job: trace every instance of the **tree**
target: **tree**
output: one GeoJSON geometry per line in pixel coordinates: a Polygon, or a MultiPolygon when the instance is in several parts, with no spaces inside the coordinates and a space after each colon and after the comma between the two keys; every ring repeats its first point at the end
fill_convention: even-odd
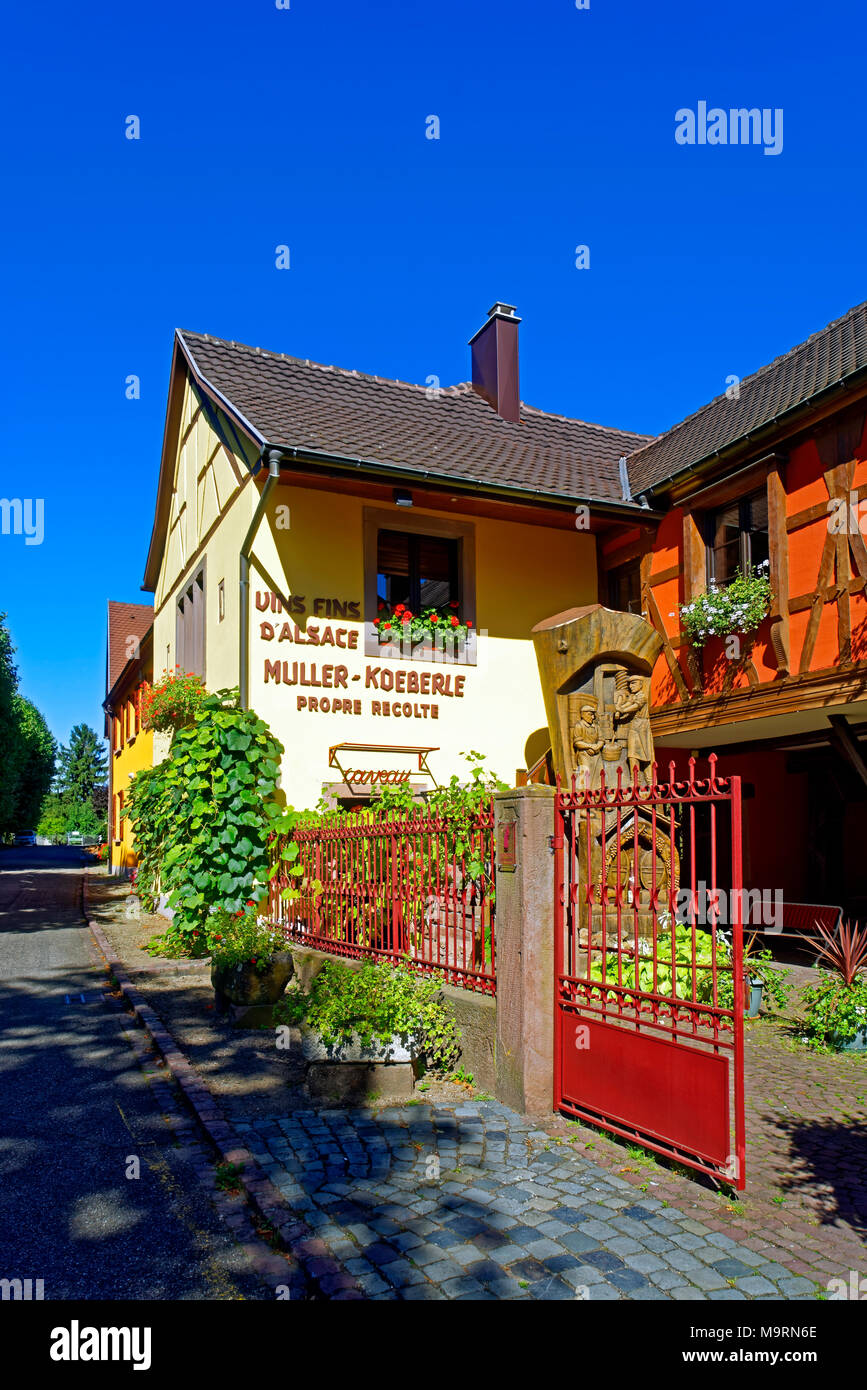
{"type": "Polygon", "coordinates": [[[0,614],[0,836],[16,829],[15,823],[15,790],[17,781],[18,761],[16,754],[18,739],[18,721],[14,703],[18,685],[18,674],[12,658],[14,650],[9,632],[5,625],[5,614],[0,614]]]}
{"type": "Polygon", "coordinates": [[[87,803],[93,811],[92,800],[96,787],[105,785],[107,773],[107,755],[102,741],[94,730],[84,724],[77,724],[71,731],[69,744],[61,747],[55,789],[68,806],[79,806],[87,803]]]}
{"type": "Polygon", "coordinates": [[[28,829],[36,825],[44,801],[49,791],[54,774],[57,746],[40,711],[25,697],[16,694],[13,701],[18,725],[17,759],[17,782],[15,788],[14,822],[18,829],[28,829]]]}
{"type": "Polygon", "coordinates": [[[38,823],[36,828],[39,835],[53,843],[64,841],[69,826],[67,812],[58,794],[52,793],[45,798],[38,823]]]}
{"type": "Polygon", "coordinates": [[[56,744],[39,710],[18,691],[18,672],[12,660],[14,649],[5,621],[5,614],[0,614],[0,838],[14,831],[33,828],[54,775],[56,744]]]}

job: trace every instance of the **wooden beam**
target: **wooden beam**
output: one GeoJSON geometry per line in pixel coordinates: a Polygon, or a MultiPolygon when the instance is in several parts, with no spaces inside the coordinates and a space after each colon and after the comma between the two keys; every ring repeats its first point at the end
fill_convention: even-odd
{"type": "Polygon", "coordinates": [[[733,473],[727,472],[726,476],[692,491],[687,484],[681,491],[680,500],[693,509],[704,510],[715,509],[761,488],[769,468],[781,465],[786,455],[775,452],[764,455],[752,464],[733,473]]]}
{"type": "Polygon", "coordinates": [[[809,710],[825,712],[834,705],[841,708],[853,702],[867,700],[867,661],[860,661],[842,672],[836,666],[779,681],[762,682],[758,687],[736,688],[727,695],[693,696],[688,704],[654,705],[651,714],[652,729],[657,742],[664,743],[667,735],[692,731],[710,733],[718,726],[803,713],[809,710]]]}
{"type": "MultiPolygon", "coordinates": [[[[839,658],[841,665],[848,665],[851,661],[851,619],[849,585],[852,577],[849,538],[846,532],[835,534],[835,576],[837,587],[837,626],[839,658]]],[[[842,497],[847,518],[849,514],[849,491],[856,465],[852,462],[837,467],[832,473],[837,497],[842,497]]]]}
{"type": "MultiPolygon", "coordinates": [[[[800,612],[811,607],[818,595],[823,603],[835,601],[839,585],[829,584],[820,594],[816,591],[790,598],[788,606],[790,614],[800,612]]],[[[845,587],[850,595],[852,595],[864,590],[867,583],[864,578],[852,578],[845,587]]]]}
{"type": "Polygon", "coordinates": [[[696,518],[691,512],[685,512],[683,519],[683,574],[684,602],[688,604],[699,594],[707,589],[707,572],[706,549],[696,518]]]}
{"type": "Polygon", "coordinates": [[[799,669],[802,674],[809,671],[825,601],[825,592],[829,587],[836,551],[835,538],[829,531],[825,538],[816,589],[811,601],[811,609],[802,649],[799,669]]]}
{"type": "Polygon", "coordinates": [[[690,699],[691,693],[687,688],[679,662],[670,644],[666,630],[650,586],[646,585],[642,592],[642,601],[646,608],[649,621],[663,637],[663,652],[681,701],[686,702],[690,699]]]}
{"type": "Polygon", "coordinates": [[[665,570],[651,575],[648,581],[651,587],[655,587],[669,581],[679,578],[682,571],[680,565],[675,565],[665,570]]]}
{"type": "Polygon", "coordinates": [[[831,743],[849,763],[863,782],[867,787],[867,763],[862,755],[860,748],[849,726],[845,715],[829,715],[829,722],[832,728],[831,743]]]}
{"type": "Polygon", "coordinates": [[[773,596],[770,616],[771,620],[770,637],[780,675],[787,676],[790,670],[790,653],[788,543],[786,524],[786,507],[787,497],[779,468],[775,467],[769,471],[767,481],[768,499],[770,576],[773,596]]]}

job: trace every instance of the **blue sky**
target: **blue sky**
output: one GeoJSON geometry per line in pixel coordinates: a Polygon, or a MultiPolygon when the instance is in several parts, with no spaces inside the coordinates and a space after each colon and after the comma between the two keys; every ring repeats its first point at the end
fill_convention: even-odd
{"type": "Polygon", "coordinates": [[[152,519],[173,329],[180,326],[404,380],[464,381],[469,373],[468,340],[496,298],[515,303],[521,316],[521,388],[525,401],[563,414],[647,432],[663,430],[722,390],[729,374],[746,375],[866,298],[864,122],[858,62],[866,40],[863,0],[666,3],[554,0],[529,5],[510,0],[293,0],[287,11],[266,0],[71,6],[50,0],[7,13],[0,101],[5,213],[2,221],[3,495],[45,499],[45,539],[38,547],[0,535],[0,611],[7,610],[24,691],[39,704],[60,739],[80,720],[101,728],[107,599],[138,601],[152,519]],[[783,153],[768,157],[760,147],[677,145],[674,112],[704,100],[710,106],[784,109],[783,153]],[[130,373],[141,378],[141,400],[126,401],[123,382],[130,373]],[[277,245],[290,245],[291,270],[275,269],[277,245]],[[128,115],[140,116],[141,140],[124,138],[128,115]],[[590,246],[590,269],[574,268],[578,244],[590,246]],[[440,140],[424,138],[429,114],[440,119],[440,140]]]}

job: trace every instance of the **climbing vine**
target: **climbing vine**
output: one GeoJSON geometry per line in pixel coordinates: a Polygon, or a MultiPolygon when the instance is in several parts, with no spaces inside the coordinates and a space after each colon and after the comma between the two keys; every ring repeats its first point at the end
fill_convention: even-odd
{"type": "Polygon", "coordinates": [[[175,731],[167,760],[136,775],[131,786],[127,812],[134,829],[139,860],[138,887],[151,909],[156,892],[165,892],[175,913],[173,928],[192,937],[194,932],[204,933],[213,909],[240,912],[248,901],[259,902],[265,894],[268,871],[268,839],[272,823],[281,816],[277,787],[283,747],[254,712],[240,708],[238,690],[221,690],[202,699],[189,723],[175,731]]]}

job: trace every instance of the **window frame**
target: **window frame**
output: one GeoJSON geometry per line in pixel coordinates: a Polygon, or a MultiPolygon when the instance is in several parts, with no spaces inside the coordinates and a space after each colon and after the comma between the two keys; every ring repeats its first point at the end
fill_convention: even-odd
{"type": "MultiPolygon", "coordinates": [[[[715,540],[718,518],[722,512],[738,507],[738,552],[737,567],[743,575],[753,568],[751,536],[757,532],[750,524],[750,510],[755,501],[762,500],[768,510],[767,490],[759,488],[720,503],[706,512],[703,519],[703,527],[706,555],[706,583],[709,588],[713,582],[717,587],[725,587],[733,578],[720,579],[716,574],[716,549],[715,540]]],[[[769,515],[765,533],[768,538],[768,560],[770,557],[770,517],[769,515]]]]}
{"type": "Polygon", "coordinates": [[[477,665],[475,529],[474,523],[398,508],[389,509],[365,507],[363,511],[364,617],[364,648],[366,656],[388,660],[433,661],[440,664],[477,665]],[[423,649],[405,653],[399,646],[380,643],[374,620],[377,614],[378,538],[381,529],[457,541],[457,577],[461,620],[473,622],[473,630],[468,637],[461,652],[453,655],[438,653],[424,643],[423,649]]]}
{"type": "Polygon", "coordinates": [[[637,557],[633,559],[613,566],[605,571],[606,606],[616,611],[633,613],[632,609],[626,609],[614,608],[612,601],[612,589],[618,578],[628,571],[633,572],[637,579],[637,598],[638,608],[634,610],[636,615],[643,616],[641,566],[641,557],[637,557]]]}

